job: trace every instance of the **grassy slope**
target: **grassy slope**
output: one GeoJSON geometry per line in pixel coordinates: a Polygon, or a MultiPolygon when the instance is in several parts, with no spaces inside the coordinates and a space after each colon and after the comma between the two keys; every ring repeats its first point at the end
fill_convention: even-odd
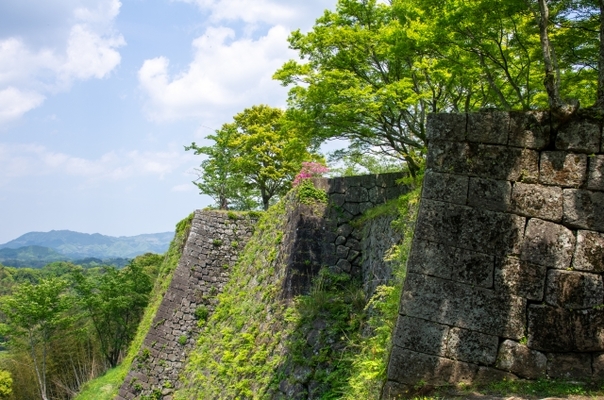
{"type": "Polygon", "coordinates": [[[102,376],[92,380],[86,384],[74,400],[111,400],[117,395],[118,391],[130,368],[131,363],[138,352],[149,329],[158,308],[171,281],[172,274],[180,259],[190,228],[194,213],[177,223],[175,235],[166,254],[154,287],[150,302],[146,309],[136,334],[123,361],[119,366],[108,371],[102,376]]]}
{"type": "Polygon", "coordinates": [[[226,399],[243,398],[250,399],[279,398],[278,385],[286,380],[293,388],[299,379],[301,390],[313,391],[323,399],[337,398],[364,399],[377,398],[384,378],[392,328],[396,318],[406,256],[408,251],[419,190],[374,211],[366,216],[366,220],[387,214],[401,215],[395,223],[406,238],[390,255],[399,261],[395,277],[391,283],[380,288],[375,297],[368,302],[363,297],[360,283],[351,281],[347,276],[330,273],[324,269],[308,295],[298,297],[288,305],[279,299],[284,266],[280,264],[278,251],[283,235],[285,209],[288,205],[280,204],[271,209],[260,221],[238,264],[233,268],[231,278],[220,297],[216,311],[205,324],[196,348],[190,357],[184,378],[185,388],[176,393],[178,399],[226,399]],[[318,339],[311,345],[307,344],[309,335],[315,335],[318,339]],[[316,326],[318,321],[326,327],[317,334],[316,326]]]}

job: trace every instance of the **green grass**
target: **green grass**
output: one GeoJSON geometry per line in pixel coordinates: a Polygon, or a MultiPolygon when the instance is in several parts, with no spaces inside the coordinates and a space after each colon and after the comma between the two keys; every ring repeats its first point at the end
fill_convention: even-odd
{"type": "Polygon", "coordinates": [[[117,367],[107,372],[106,374],[87,383],[75,398],[75,400],[86,400],[90,399],[101,400],[111,400],[117,395],[118,391],[126,376],[134,359],[139,351],[146,336],[165,293],[171,281],[174,270],[178,264],[190,229],[194,214],[188,216],[177,224],[175,236],[171,243],[160,268],[159,274],[149,303],[138,327],[137,332],[122,363],[117,367]]]}

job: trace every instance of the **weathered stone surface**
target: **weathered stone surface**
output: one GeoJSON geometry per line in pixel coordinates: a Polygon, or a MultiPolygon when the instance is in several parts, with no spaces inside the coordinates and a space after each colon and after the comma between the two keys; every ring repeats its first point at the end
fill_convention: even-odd
{"type": "Polygon", "coordinates": [[[563,215],[563,195],[562,188],[535,184],[527,184],[519,182],[514,184],[511,197],[512,212],[529,217],[539,218],[556,222],[561,222],[563,215]]]}
{"type": "Polygon", "coordinates": [[[421,381],[430,385],[440,386],[455,383],[470,383],[473,381],[478,369],[477,365],[467,363],[415,352],[394,346],[392,352],[388,369],[388,375],[389,379],[404,384],[415,384],[421,381]]]}
{"type": "Polygon", "coordinates": [[[421,202],[415,233],[415,238],[427,240],[492,255],[498,255],[519,252],[522,241],[525,219],[519,216],[434,201],[425,199],[421,202]],[[484,229],[487,225],[491,229],[484,229]]]}
{"type": "Polygon", "coordinates": [[[478,178],[470,178],[467,202],[469,206],[495,211],[508,211],[510,206],[511,192],[512,187],[510,182],[506,181],[478,178]]]}
{"type": "Polygon", "coordinates": [[[477,374],[474,381],[475,384],[484,385],[506,381],[513,381],[518,379],[518,377],[512,373],[500,370],[493,368],[481,366],[478,370],[477,374]]]}
{"type": "Polygon", "coordinates": [[[542,111],[536,111],[532,112],[510,112],[510,128],[508,145],[518,147],[533,149],[544,149],[549,143],[549,136],[550,132],[549,121],[549,113],[542,111]]]}
{"type": "Polygon", "coordinates": [[[465,139],[466,131],[466,114],[442,113],[434,113],[428,114],[427,121],[426,136],[429,141],[438,140],[457,141],[461,141],[465,139]]]}
{"type": "Polygon", "coordinates": [[[383,400],[393,400],[397,399],[406,398],[413,392],[413,385],[409,385],[401,384],[397,382],[388,380],[384,385],[381,392],[380,399],[383,400]]]}
{"type": "Polygon", "coordinates": [[[533,349],[551,352],[571,352],[604,351],[604,314],[604,310],[596,309],[573,311],[566,309],[544,305],[530,305],[528,309],[528,346],[533,349]]]}
{"type": "Polygon", "coordinates": [[[488,288],[492,287],[493,275],[494,257],[492,256],[467,250],[455,248],[432,242],[417,240],[414,243],[407,263],[409,272],[420,273],[472,284],[488,288]]]}
{"type": "Polygon", "coordinates": [[[569,267],[574,250],[575,242],[575,238],[572,231],[565,227],[554,223],[534,218],[529,220],[526,230],[520,258],[525,261],[537,264],[560,269],[565,269],[569,267]]]}
{"type": "Polygon", "coordinates": [[[496,360],[499,342],[498,337],[455,327],[450,329],[446,349],[446,356],[455,360],[463,361],[477,364],[490,365],[494,364],[496,360]]]}
{"type": "Polygon", "coordinates": [[[590,273],[560,270],[549,270],[547,276],[547,286],[545,299],[546,303],[551,305],[575,310],[589,308],[604,304],[604,285],[602,280],[602,276],[590,273]]]}
{"type": "Polygon", "coordinates": [[[569,122],[566,126],[561,127],[556,138],[556,148],[562,150],[570,150],[590,154],[599,152],[601,132],[599,125],[589,121],[583,120],[574,120],[569,122]]]}
{"type": "Polygon", "coordinates": [[[594,381],[603,381],[604,379],[604,353],[600,353],[598,354],[594,354],[592,360],[592,377],[594,381]]]}
{"type": "Polygon", "coordinates": [[[532,150],[474,143],[452,142],[434,141],[429,148],[426,162],[427,168],[439,172],[480,177],[498,180],[522,181],[527,183],[536,182],[538,178],[538,169],[539,157],[538,152],[532,150]]]}
{"type": "Polygon", "coordinates": [[[422,353],[440,356],[445,356],[447,345],[447,339],[449,332],[448,326],[420,319],[407,316],[400,316],[393,337],[393,344],[402,348],[422,353]]]}
{"type": "Polygon", "coordinates": [[[600,232],[604,232],[604,214],[602,211],[604,208],[604,192],[596,192],[585,190],[569,189],[565,189],[563,193],[564,199],[564,213],[563,222],[573,227],[595,230],[600,232]]]}
{"type": "Polygon", "coordinates": [[[588,175],[587,188],[593,190],[604,190],[604,155],[596,155],[589,158],[589,171],[588,175]]]}
{"type": "Polygon", "coordinates": [[[542,265],[534,264],[527,261],[523,261],[515,257],[507,257],[500,260],[495,269],[495,290],[502,293],[510,294],[526,298],[530,300],[535,300],[539,301],[543,299],[547,267],[542,265]]]}
{"type": "Polygon", "coordinates": [[[484,333],[518,340],[524,335],[525,325],[524,311],[526,307],[526,299],[511,295],[507,296],[500,295],[490,290],[429,276],[408,273],[404,286],[400,311],[401,315],[406,315],[429,320],[443,324],[455,326],[484,333]]]}
{"type": "Polygon", "coordinates": [[[369,197],[367,189],[362,187],[349,187],[345,194],[345,200],[348,202],[365,202],[369,201],[369,197]]]}
{"type": "Polygon", "coordinates": [[[427,171],[424,178],[422,197],[425,198],[465,205],[468,192],[468,182],[469,178],[464,176],[440,173],[432,171],[427,171]]]}
{"type": "Polygon", "coordinates": [[[395,217],[386,215],[373,219],[366,224],[363,230],[362,240],[360,242],[362,257],[361,267],[364,290],[367,298],[371,298],[377,286],[384,284],[392,277],[393,262],[387,256],[392,247],[401,240],[400,234],[392,228],[392,222],[395,217]]]}
{"type": "Polygon", "coordinates": [[[577,233],[577,239],[576,248],[572,264],[573,269],[581,271],[600,272],[604,272],[604,234],[596,232],[583,230],[579,230],[577,233]]]}
{"type": "Polygon", "coordinates": [[[564,187],[577,187],[581,185],[585,182],[587,171],[587,156],[584,154],[576,154],[557,151],[559,152],[545,152],[541,153],[539,173],[539,182],[545,184],[552,185],[556,185],[564,187]]]}
{"type": "Polygon", "coordinates": [[[547,373],[548,377],[553,379],[580,380],[590,380],[592,373],[592,358],[590,354],[565,353],[561,354],[555,353],[551,353],[547,355],[548,362],[547,365],[547,373]]]}
{"type": "Polygon", "coordinates": [[[451,269],[449,263],[449,259],[448,255],[451,248],[441,244],[418,239],[416,238],[413,243],[409,256],[407,264],[408,272],[429,275],[449,279],[451,278],[451,269]]]}
{"type": "Polygon", "coordinates": [[[496,367],[513,373],[521,377],[533,379],[544,377],[546,373],[547,359],[545,355],[517,342],[506,340],[500,346],[496,367]]]}
{"type": "Polygon", "coordinates": [[[508,112],[500,112],[495,111],[491,112],[475,113],[468,114],[467,121],[467,140],[473,142],[496,144],[507,144],[508,140],[508,134],[510,123],[510,117],[508,112]]]}

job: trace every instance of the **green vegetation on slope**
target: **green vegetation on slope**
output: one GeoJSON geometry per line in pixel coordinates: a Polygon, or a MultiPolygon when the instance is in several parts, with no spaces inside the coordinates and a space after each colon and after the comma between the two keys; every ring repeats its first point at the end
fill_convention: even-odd
{"type": "Polygon", "coordinates": [[[192,213],[176,225],[176,232],[159,270],[148,306],[138,327],[136,335],[131,343],[127,354],[120,365],[110,370],[104,375],[85,384],[82,390],[75,398],[77,400],[108,400],[112,399],[116,396],[123,381],[134,359],[138,352],[149,329],[158,308],[171,281],[172,275],[179,261],[189,233],[194,214],[192,213]]]}
{"type": "Polygon", "coordinates": [[[294,398],[298,395],[311,394],[316,398],[329,399],[377,398],[384,379],[392,329],[396,318],[407,252],[409,248],[419,193],[419,189],[366,215],[365,222],[383,215],[400,215],[394,222],[405,238],[401,244],[392,249],[390,256],[398,260],[393,280],[379,288],[375,296],[367,301],[363,293],[361,282],[351,279],[349,275],[333,273],[326,268],[321,270],[308,294],[299,296],[288,302],[280,297],[284,274],[283,256],[280,252],[286,219],[286,209],[296,197],[294,193],[272,208],[261,218],[254,234],[232,272],[231,279],[220,296],[216,311],[203,325],[196,349],[192,352],[183,378],[184,388],[176,393],[177,399],[234,399],[294,398]]]}

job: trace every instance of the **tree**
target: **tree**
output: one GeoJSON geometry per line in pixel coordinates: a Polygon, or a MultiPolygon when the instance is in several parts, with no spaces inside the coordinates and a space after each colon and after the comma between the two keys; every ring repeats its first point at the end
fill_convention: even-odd
{"type": "Polygon", "coordinates": [[[210,157],[202,163],[203,174],[200,178],[202,184],[198,186],[203,193],[208,194],[216,199],[221,208],[225,209],[232,203],[250,205],[250,197],[255,196],[259,197],[261,206],[266,210],[275,197],[285,194],[291,187],[291,182],[305,160],[317,159],[318,157],[309,151],[311,141],[290,125],[282,110],[264,105],[256,105],[241,112],[233,117],[233,122],[225,124],[214,135],[207,137],[215,142],[215,146],[199,147],[194,143],[185,149],[194,149],[197,154],[204,154],[210,157]]]}
{"type": "Polygon", "coordinates": [[[42,279],[37,285],[25,283],[17,287],[12,295],[1,297],[0,302],[0,310],[5,318],[8,334],[13,338],[24,338],[32,359],[42,399],[47,400],[47,367],[48,345],[57,329],[67,324],[69,319],[65,312],[71,307],[71,299],[64,293],[68,282],[55,278],[42,279]]]}
{"type": "Polygon", "coordinates": [[[80,271],[74,272],[75,290],[82,306],[92,321],[103,354],[110,367],[115,367],[120,360],[124,350],[133,338],[149,298],[152,287],[150,278],[144,271],[144,266],[138,263],[131,263],[121,270],[111,267],[105,267],[101,276],[86,276],[80,271]]]}
{"type": "Polygon", "coordinates": [[[254,199],[254,194],[252,189],[246,184],[241,173],[232,169],[232,164],[235,157],[235,152],[231,145],[232,140],[231,136],[232,132],[223,132],[220,134],[210,135],[206,138],[214,141],[214,146],[197,146],[194,141],[190,146],[185,146],[185,151],[194,150],[194,155],[204,155],[208,157],[201,164],[200,168],[196,170],[199,176],[197,180],[193,182],[199,189],[201,194],[206,194],[213,198],[218,209],[225,210],[230,209],[243,210],[256,208],[257,203],[254,199]]]}

